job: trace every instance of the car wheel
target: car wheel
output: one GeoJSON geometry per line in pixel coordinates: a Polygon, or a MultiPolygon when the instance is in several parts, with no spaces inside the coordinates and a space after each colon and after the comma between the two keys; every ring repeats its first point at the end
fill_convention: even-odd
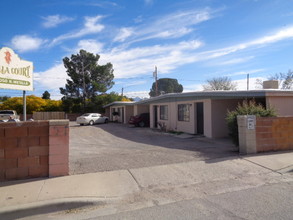
{"type": "Polygon", "coordinates": [[[142,127],[146,126],[145,125],[145,124],[142,120],[140,123],[139,121],[139,126],[142,127]]]}
{"type": "Polygon", "coordinates": [[[83,126],[85,124],[80,124],[80,126],[83,126]]]}
{"type": "Polygon", "coordinates": [[[91,120],[89,123],[89,125],[92,125],[90,126],[94,125],[94,121],[91,120]]]}
{"type": "Polygon", "coordinates": [[[104,123],[108,123],[108,119],[105,119],[104,123]]]}

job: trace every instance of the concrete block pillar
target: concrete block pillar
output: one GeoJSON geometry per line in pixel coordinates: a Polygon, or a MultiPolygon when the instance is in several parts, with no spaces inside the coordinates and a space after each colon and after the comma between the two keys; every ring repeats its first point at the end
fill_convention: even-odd
{"type": "Polygon", "coordinates": [[[256,121],[255,116],[250,116],[244,115],[246,116],[237,116],[238,129],[239,137],[239,150],[240,154],[250,154],[257,153],[256,142],[256,134],[255,125],[256,121]]]}
{"type": "Polygon", "coordinates": [[[49,123],[49,177],[63,176],[69,174],[69,120],[50,120],[49,123]]]}

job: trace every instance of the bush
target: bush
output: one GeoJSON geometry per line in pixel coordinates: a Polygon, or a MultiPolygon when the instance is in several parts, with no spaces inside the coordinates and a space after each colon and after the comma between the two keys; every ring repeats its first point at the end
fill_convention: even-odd
{"type": "Polygon", "coordinates": [[[275,109],[270,108],[268,109],[264,108],[261,104],[257,104],[254,100],[250,101],[243,101],[243,103],[238,105],[235,111],[229,111],[228,110],[226,120],[228,125],[229,133],[230,137],[231,135],[232,140],[235,145],[239,146],[238,127],[237,120],[237,116],[240,115],[254,115],[257,117],[272,117],[276,116],[276,112],[275,109]]]}

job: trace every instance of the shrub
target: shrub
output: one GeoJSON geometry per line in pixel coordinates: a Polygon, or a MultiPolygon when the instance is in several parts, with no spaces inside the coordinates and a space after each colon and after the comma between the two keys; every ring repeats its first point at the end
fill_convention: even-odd
{"type": "Polygon", "coordinates": [[[237,117],[239,115],[254,115],[257,117],[271,117],[276,116],[276,112],[275,109],[271,108],[265,109],[261,104],[257,104],[254,100],[250,101],[243,101],[243,103],[238,105],[235,111],[229,111],[228,110],[226,120],[228,125],[229,133],[230,137],[231,135],[232,140],[235,145],[239,146],[238,130],[237,117]]]}

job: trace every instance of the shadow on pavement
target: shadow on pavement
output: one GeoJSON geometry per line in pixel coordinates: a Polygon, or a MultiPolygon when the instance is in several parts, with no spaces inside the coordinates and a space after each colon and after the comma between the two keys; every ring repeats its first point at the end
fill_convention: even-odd
{"type": "MultiPolygon", "coordinates": [[[[97,202],[93,202],[87,201],[89,202],[77,201],[72,201],[70,202],[56,202],[56,203],[33,206],[30,208],[20,208],[8,211],[0,212],[0,215],[1,219],[9,220],[23,218],[25,217],[46,214],[56,212],[65,211],[65,209],[68,213],[76,211],[77,210],[91,206],[95,206],[99,204],[97,202]]],[[[100,201],[101,205],[105,203],[100,201]]]]}

